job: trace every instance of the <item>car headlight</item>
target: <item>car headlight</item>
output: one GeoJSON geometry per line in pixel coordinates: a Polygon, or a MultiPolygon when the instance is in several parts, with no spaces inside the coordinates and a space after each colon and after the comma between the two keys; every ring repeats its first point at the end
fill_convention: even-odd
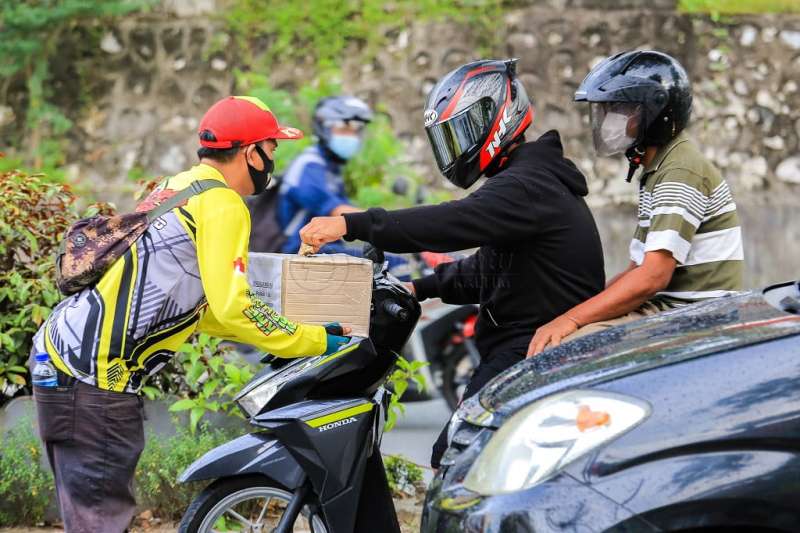
{"type": "Polygon", "coordinates": [[[556,474],[573,461],[633,428],[649,415],[651,409],[647,403],[637,399],[608,392],[575,390],[553,395],[538,401],[514,414],[492,437],[467,474],[463,486],[476,493],[488,495],[512,492],[529,488],[556,474]]]}

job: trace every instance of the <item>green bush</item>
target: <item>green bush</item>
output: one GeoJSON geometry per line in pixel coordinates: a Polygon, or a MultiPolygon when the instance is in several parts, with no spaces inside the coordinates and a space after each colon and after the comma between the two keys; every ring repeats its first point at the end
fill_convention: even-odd
{"type": "Polygon", "coordinates": [[[16,83],[25,88],[24,108],[15,110],[24,120],[18,121],[14,139],[19,145],[25,164],[37,169],[47,169],[55,175],[65,161],[65,136],[73,126],[69,116],[78,107],[75,100],[87,100],[93,78],[85,60],[97,53],[102,26],[120,17],[148,7],[154,0],[38,0],[34,1],[0,0],[0,80],[16,83]],[[57,83],[53,71],[62,71],[57,83]]]}
{"type": "Polygon", "coordinates": [[[495,45],[498,37],[496,21],[502,16],[502,0],[466,0],[443,2],[436,0],[424,0],[389,2],[382,0],[308,0],[301,2],[290,0],[233,0],[226,12],[226,19],[230,30],[244,51],[250,50],[251,43],[266,37],[269,45],[254,47],[268,67],[275,61],[296,62],[307,65],[311,63],[324,67],[341,67],[341,61],[348,53],[350,44],[361,45],[367,58],[388,43],[387,34],[404,29],[415,20],[456,21],[466,25],[484,50],[495,45]]]}
{"type": "Polygon", "coordinates": [[[54,257],[61,237],[70,224],[79,218],[101,211],[108,212],[108,206],[92,205],[86,213],[80,213],[75,206],[75,198],[67,185],[52,182],[42,175],[29,175],[19,171],[0,173],[0,405],[5,394],[12,394],[26,383],[26,362],[31,349],[33,335],[61,297],[54,282],[54,257]]]}
{"type": "Polygon", "coordinates": [[[12,429],[4,435],[0,434],[0,526],[33,525],[43,522],[45,512],[54,494],[54,485],[52,475],[48,470],[39,466],[42,455],[41,443],[33,431],[33,425],[30,418],[24,418],[12,429]]]}
{"type": "Polygon", "coordinates": [[[143,508],[150,509],[155,515],[165,519],[178,520],[202,487],[202,483],[179,484],[177,478],[188,466],[207,452],[231,439],[233,435],[223,430],[211,429],[206,425],[202,425],[194,435],[184,428],[180,429],[177,434],[167,439],[155,434],[148,435],[145,447],[137,467],[135,481],[138,505],[143,508]]]}
{"type": "Polygon", "coordinates": [[[779,13],[800,13],[800,4],[795,0],[679,0],[678,6],[680,11],[691,13],[711,13],[712,15],[729,14],[779,13]]]}
{"type": "Polygon", "coordinates": [[[384,466],[386,471],[388,482],[393,495],[402,497],[403,496],[414,495],[422,488],[423,482],[423,475],[422,470],[418,465],[399,455],[388,455],[383,457],[384,466]]]}
{"type": "Polygon", "coordinates": [[[181,376],[179,392],[183,397],[170,406],[170,411],[189,411],[190,420],[189,431],[194,433],[202,417],[208,412],[221,412],[234,417],[243,418],[242,414],[233,401],[233,397],[252,379],[254,372],[250,365],[236,353],[220,346],[220,340],[210,337],[206,334],[200,334],[190,343],[185,343],[176,356],[175,363],[181,370],[178,375],[181,376]]]}

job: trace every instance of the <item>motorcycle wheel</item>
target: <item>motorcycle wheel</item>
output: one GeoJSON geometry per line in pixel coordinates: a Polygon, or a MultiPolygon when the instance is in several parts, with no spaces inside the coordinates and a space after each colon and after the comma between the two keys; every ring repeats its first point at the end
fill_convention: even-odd
{"type": "MultiPolygon", "coordinates": [[[[179,533],[215,533],[219,531],[272,531],[277,525],[292,496],[290,492],[275,486],[270,486],[265,478],[255,476],[218,480],[210,485],[197,496],[186,511],[178,529],[179,533]]],[[[300,533],[329,533],[321,516],[316,514],[312,515],[308,506],[304,506],[294,525],[293,532],[300,533]]]]}
{"type": "Polygon", "coordinates": [[[445,363],[442,370],[442,385],[441,392],[451,411],[455,411],[459,404],[475,368],[466,349],[461,346],[447,356],[445,363]]]}

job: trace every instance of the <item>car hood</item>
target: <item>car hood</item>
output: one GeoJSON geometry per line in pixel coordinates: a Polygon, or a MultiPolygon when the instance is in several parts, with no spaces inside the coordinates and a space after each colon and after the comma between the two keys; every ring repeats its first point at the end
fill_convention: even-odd
{"type": "MultiPolygon", "coordinates": [[[[496,427],[509,414],[537,399],[561,390],[586,386],[700,356],[800,333],[800,316],[779,310],[768,302],[768,290],[764,292],[750,292],[686,306],[571,341],[518,364],[498,376],[483,389],[477,400],[465,401],[461,417],[479,425],[496,427]]],[[[796,285],[788,284],[784,286],[796,292],[796,285]]]]}

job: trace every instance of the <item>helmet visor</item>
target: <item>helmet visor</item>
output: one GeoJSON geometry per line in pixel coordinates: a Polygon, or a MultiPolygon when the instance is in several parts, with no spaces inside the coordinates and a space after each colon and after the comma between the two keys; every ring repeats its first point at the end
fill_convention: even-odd
{"type": "Polygon", "coordinates": [[[441,172],[448,168],[463,154],[475,148],[484,141],[485,136],[490,129],[494,103],[490,98],[482,98],[457,115],[445,121],[425,128],[438,166],[441,172]]]}
{"type": "Polygon", "coordinates": [[[595,150],[602,157],[624,152],[634,145],[638,139],[641,128],[642,104],[619,102],[591,102],[590,107],[590,116],[595,150]]]}

